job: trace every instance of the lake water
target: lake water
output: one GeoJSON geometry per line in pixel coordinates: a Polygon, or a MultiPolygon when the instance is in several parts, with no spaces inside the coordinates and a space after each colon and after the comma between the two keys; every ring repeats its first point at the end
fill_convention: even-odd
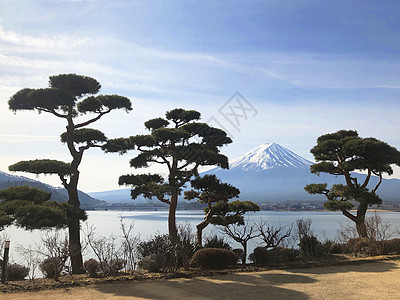
{"type": "MultiPolygon", "coordinates": [[[[96,233],[105,236],[113,235],[118,237],[121,236],[120,222],[120,218],[123,217],[126,224],[134,222],[134,235],[140,235],[142,241],[157,233],[163,234],[168,232],[167,223],[168,211],[88,211],[88,221],[82,224],[83,229],[88,225],[93,225],[96,229],[96,233]]],[[[331,212],[327,211],[317,212],[301,211],[297,212],[275,211],[263,211],[259,212],[246,214],[246,218],[247,222],[257,222],[261,219],[275,226],[289,226],[298,219],[311,219],[313,232],[322,240],[327,238],[334,239],[342,224],[351,224],[352,222],[338,212],[331,212]]],[[[28,231],[11,226],[5,229],[2,233],[7,235],[11,242],[10,253],[14,262],[20,262],[21,259],[16,250],[17,245],[27,246],[38,241],[40,236],[43,232],[38,230],[28,231]]],[[[195,233],[195,225],[202,221],[204,214],[202,211],[177,211],[177,223],[189,223],[195,233]]],[[[396,212],[378,212],[384,222],[389,223],[400,229],[400,213],[396,212]]],[[[215,226],[209,225],[204,231],[204,237],[210,234],[218,232],[215,226]]],[[[249,244],[249,253],[260,244],[261,240],[254,239],[249,244]]],[[[241,247],[226,236],[226,240],[235,248],[241,247]]],[[[90,252],[85,255],[91,257],[90,252]]]]}

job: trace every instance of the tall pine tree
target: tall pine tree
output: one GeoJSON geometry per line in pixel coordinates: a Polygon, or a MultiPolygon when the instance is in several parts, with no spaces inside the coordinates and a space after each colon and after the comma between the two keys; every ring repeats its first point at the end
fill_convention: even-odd
{"type": "Polygon", "coordinates": [[[46,159],[20,162],[9,167],[10,171],[19,171],[40,174],[55,174],[59,176],[63,185],[67,189],[69,197],[68,203],[72,208],[67,217],[67,223],[69,231],[69,247],[72,269],[72,273],[81,273],[83,264],[80,240],[80,203],[78,195],[79,167],[85,151],[94,147],[101,147],[107,140],[106,136],[99,130],[87,128],[87,126],[97,121],[105,115],[116,109],[122,109],[128,112],[132,110],[131,103],[128,98],[117,95],[96,95],[100,90],[101,86],[99,82],[93,78],[74,74],[62,74],[50,77],[48,88],[38,89],[22,89],[12,96],[8,103],[11,110],[15,112],[21,110],[34,110],[40,113],[48,113],[66,121],[66,132],[61,135],[61,141],[66,144],[72,159],[69,163],[46,159]],[[87,114],[94,114],[85,121],[76,122],[77,118],[87,114]]]}
{"type": "Polygon", "coordinates": [[[119,184],[133,187],[131,194],[133,199],[141,195],[148,198],[156,197],[160,201],[169,205],[168,225],[171,242],[177,242],[176,212],[179,196],[184,186],[193,176],[197,175],[199,166],[215,165],[228,169],[228,158],[220,153],[219,148],[232,142],[223,130],[211,127],[204,123],[197,122],[200,118],[200,113],[193,110],[186,110],[179,108],[167,112],[165,118],[155,118],[144,123],[146,128],[151,134],[132,136],[128,138],[110,139],[104,148],[106,152],[118,152],[122,154],[135,149],[141,152],[129,162],[132,168],[145,168],[152,164],[164,165],[168,172],[167,181],[160,174],[123,175],[119,179],[119,184]]]}

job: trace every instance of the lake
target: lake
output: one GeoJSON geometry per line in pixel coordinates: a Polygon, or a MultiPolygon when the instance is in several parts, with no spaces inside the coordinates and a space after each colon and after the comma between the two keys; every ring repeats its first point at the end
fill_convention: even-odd
{"type": "MultiPolygon", "coordinates": [[[[88,221],[82,224],[83,229],[91,225],[95,226],[97,233],[104,236],[121,236],[120,222],[120,218],[123,217],[126,224],[134,222],[134,234],[139,236],[144,240],[157,233],[163,234],[168,232],[167,223],[168,211],[88,211],[88,221]]],[[[353,223],[339,212],[319,211],[298,211],[294,212],[282,211],[262,211],[254,213],[247,213],[246,218],[247,222],[257,222],[261,219],[274,226],[289,226],[298,219],[311,219],[313,232],[322,240],[335,238],[342,224],[344,225],[353,223]]],[[[11,242],[10,255],[15,262],[20,262],[21,259],[16,250],[17,245],[27,246],[38,241],[42,231],[36,230],[32,231],[28,231],[12,226],[5,229],[2,233],[7,235],[11,242]]],[[[177,223],[188,223],[193,229],[194,234],[196,225],[203,220],[204,212],[200,211],[177,211],[177,223]]],[[[396,212],[378,212],[384,222],[389,223],[400,229],[400,213],[396,212]]],[[[209,225],[204,231],[204,237],[210,234],[218,232],[215,226],[209,225]]],[[[249,253],[260,244],[260,240],[254,239],[249,244],[249,253]]],[[[226,239],[235,249],[240,247],[226,236],[226,239]]],[[[91,257],[91,253],[87,253],[85,257],[91,257]]]]}

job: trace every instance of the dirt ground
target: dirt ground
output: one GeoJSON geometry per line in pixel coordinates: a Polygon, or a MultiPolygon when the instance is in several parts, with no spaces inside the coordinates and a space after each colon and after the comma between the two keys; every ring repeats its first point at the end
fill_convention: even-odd
{"type": "Polygon", "coordinates": [[[400,299],[400,261],[384,261],[375,263],[367,263],[359,265],[336,266],[305,269],[276,270],[246,273],[237,273],[225,275],[218,275],[207,277],[198,277],[189,279],[181,278],[177,279],[136,281],[117,283],[109,283],[80,287],[76,287],[35,292],[11,293],[0,295],[0,299],[14,300],[19,299],[27,299],[31,300],[42,299],[60,299],[64,300],[77,299],[87,300],[96,299],[172,299],[176,300],[187,299],[213,299],[218,300],[231,299],[293,299],[297,300],[312,299],[400,299]]]}

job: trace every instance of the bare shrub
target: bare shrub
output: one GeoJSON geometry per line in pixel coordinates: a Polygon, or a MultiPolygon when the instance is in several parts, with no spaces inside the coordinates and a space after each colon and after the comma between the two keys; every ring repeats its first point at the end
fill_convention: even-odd
{"type": "Polygon", "coordinates": [[[46,258],[39,266],[42,271],[45,275],[47,277],[55,279],[57,282],[59,277],[63,271],[68,271],[66,264],[70,256],[69,248],[69,244],[68,237],[59,230],[53,231],[48,231],[40,237],[41,242],[36,244],[36,249],[35,251],[38,255],[46,258]]]}
{"type": "Polygon", "coordinates": [[[117,237],[112,235],[107,237],[96,234],[93,226],[88,228],[86,233],[85,231],[86,239],[87,243],[99,262],[99,268],[104,276],[114,275],[123,268],[126,262],[125,260],[120,258],[123,256],[123,250],[121,245],[118,245],[117,237]]]}
{"type": "Polygon", "coordinates": [[[137,267],[137,253],[136,249],[140,241],[140,237],[133,235],[134,223],[126,224],[124,222],[124,218],[121,216],[120,221],[122,233],[122,243],[121,247],[122,255],[122,259],[126,262],[125,267],[125,271],[135,271],[137,267]]]}
{"type": "Polygon", "coordinates": [[[292,228],[291,226],[281,226],[275,227],[261,220],[260,222],[256,224],[258,230],[260,235],[260,237],[265,244],[264,247],[268,249],[269,248],[273,248],[277,247],[281,244],[287,239],[291,236],[292,228]]]}
{"type": "Polygon", "coordinates": [[[17,245],[16,251],[17,251],[22,258],[22,259],[29,270],[28,277],[31,280],[35,279],[36,275],[36,271],[40,263],[40,259],[37,252],[32,245],[28,245],[27,247],[23,247],[22,245],[17,245]]]}
{"type": "Polygon", "coordinates": [[[385,246],[389,239],[393,237],[399,230],[391,224],[384,222],[379,214],[375,211],[372,215],[367,217],[365,221],[366,229],[368,238],[359,239],[356,228],[352,224],[342,225],[337,235],[339,240],[346,245],[346,251],[359,255],[376,255],[385,253],[388,247],[385,246]]]}
{"type": "Polygon", "coordinates": [[[259,236],[260,234],[257,229],[257,228],[256,224],[251,224],[245,223],[244,225],[232,224],[222,227],[222,231],[234,240],[242,245],[243,249],[243,253],[241,257],[242,263],[242,264],[246,264],[247,252],[247,245],[248,241],[259,236]]]}

